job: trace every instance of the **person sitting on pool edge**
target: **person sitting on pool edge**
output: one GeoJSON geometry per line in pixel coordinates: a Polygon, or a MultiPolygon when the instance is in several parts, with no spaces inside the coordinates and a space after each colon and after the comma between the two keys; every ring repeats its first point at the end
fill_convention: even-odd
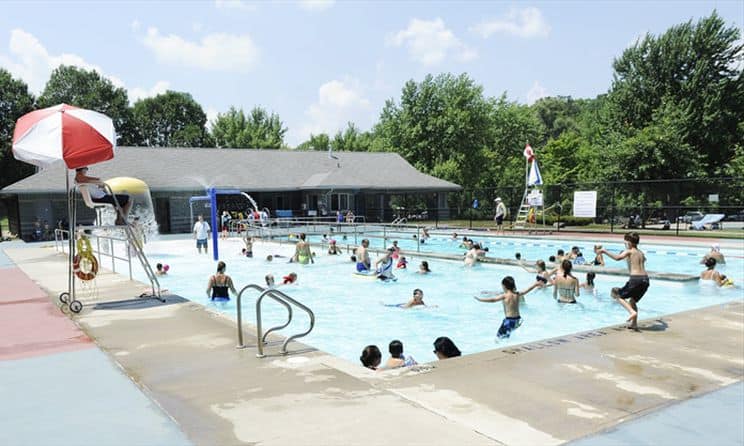
{"type": "Polygon", "coordinates": [[[105,203],[114,206],[116,211],[116,216],[115,226],[126,225],[128,216],[133,203],[129,195],[123,194],[115,194],[115,198],[110,194],[106,193],[105,184],[99,177],[86,176],[89,169],[86,165],[85,167],[76,168],[75,180],[75,184],[89,184],[94,187],[88,187],[88,192],[91,198],[94,203],[105,203]],[[116,209],[117,201],[121,209],[116,209]]]}
{"type": "Polygon", "coordinates": [[[377,370],[381,362],[381,353],[379,349],[376,345],[369,345],[364,348],[360,357],[360,360],[363,366],[372,370],[377,370]]]}
{"type": "Polygon", "coordinates": [[[490,298],[481,298],[474,296],[475,299],[481,302],[486,302],[490,303],[502,301],[504,310],[505,317],[497,333],[497,337],[501,339],[510,337],[511,332],[517,329],[521,324],[521,318],[519,310],[519,306],[520,298],[524,296],[537,287],[539,282],[535,282],[532,286],[523,291],[517,291],[514,279],[510,276],[506,276],[502,281],[503,294],[490,298]]]}
{"type": "Polygon", "coordinates": [[[217,270],[216,274],[211,276],[209,280],[206,292],[208,297],[213,301],[230,301],[229,291],[236,295],[238,294],[233,284],[233,282],[230,276],[225,274],[226,266],[225,261],[219,261],[217,265],[217,270]]]}
{"type": "Polygon", "coordinates": [[[387,361],[384,367],[386,369],[392,369],[402,367],[407,367],[417,365],[417,362],[411,356],[403,354],[403,345],[401,341],[397,340],[392,340],[389,345],[389,352],[391,356],[387,361]]]}
{"type": "Polygon", "coordinates": [[[436,355],[439,360],[447,359],[461,356],[461,352],[450,338],[446,337],[438,337],[434,342],[434,349],[433,353],[436,355]]]}

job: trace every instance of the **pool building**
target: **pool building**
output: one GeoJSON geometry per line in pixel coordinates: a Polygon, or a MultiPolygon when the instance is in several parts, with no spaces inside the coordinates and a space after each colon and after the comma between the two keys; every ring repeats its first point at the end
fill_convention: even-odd
{"type": "MultiPolygon", "coordinates": [[[[420,172],[396,153],[354,152],[335,152],[331,155],[325,152],[313,151],[196,148],[163,148],[119,147],[115,159],[92,166],[90,174],[105,179],[117,177],[135,177],[147,183],[151,192],[156,219],[161,233],[189,232],[191,228],[189,199],[193,196],[203,195],[206,187],[236,189],[251,195],[259,207],[270,209],[273,215],[305,217],[332,215],[337,211],[351,210],[357,215],[363,215],[370,221],[388,221],[394,218],[390,201],[393,196],[415,196],[425,202],[428,209],[436,209],[437,215],[427,215],[431,219],[448,219],[447,193],[461,190],[461,186],[420,172]]],[[[36,221],[48,221],[53,228],[56,221],[66,217],[63,165],[54,168],[46,169],[2,189],[0,195],[9,211],[10,232],[28,238],[36,221]]],[[[218,205],[222,210],[243,211],[249,207],[246,198],[239,195],[220,195],[218,205]]],[[[79,201],[78,216],[93,221],[94,213],[79,201]]]]}

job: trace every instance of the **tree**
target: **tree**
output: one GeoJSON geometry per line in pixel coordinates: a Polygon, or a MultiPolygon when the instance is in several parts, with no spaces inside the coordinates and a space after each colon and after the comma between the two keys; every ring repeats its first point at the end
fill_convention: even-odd
{"type": "Polygon", "coordinates": [[[340,151],[371,151],[374,144],[374,135],[369,132],[362,132],[352,122],[348,122],[346,128],[342,131],[337,132],[331,143],[333,150],[340,151]]]}
{"type": "Polygon", "coordinates": [[[739,29],[735,26],[727,28],[725,22],[715,12],[710,16],[702,19],[695,24],[691,21],[673,27],[658,37],[648,34],[614,61],[614,78],[610,96],[615,126],[628,136],[633,137],[653,122],[658,109],[675,110],[675,125],[684,143],[700,154],[705,171],[711,174],[718,171],[733,154],[734,145],[744,138],[738,125],[744,115],[744,81],[742,74],[744,56],[739,29]]]}
{"type": "Polygon", "coordinates": [[[575,130],[577,125],[576,121],[582,110],[585,100],[576,100],[570,97],[560,96],[542,98],[535,102],[532,107],[545,129],[545,138],[544,143],[551,139],[558,138],[564,131],[575,130]]]}
{"type": "Polygon", "coordinates": [[[132,132],[131,113],[126,89],[114,86],[110,80],[101,76],[96,70],[87,70],[73,66],[61,65],[51,73],[50,78],[38,99],[37,104],[38,108],[43,108],[63,103],[100,112],[106,115],[112,119],[121,145],[130,145],[132,141],[132,132]]]}
{"type": "Polygon", "coordinates": [[[249,148],[278,149],[282,147],[287,129],[276,113],[269,114],[263,108],[257,107],[253,108],[247,117],[242,109],[238,110],[232,107],[226,113],[218,115],[216,121],[212,124],[211,133],[215,143],[218,147],[239,148],[249,148]]]}
{"type": "Polygon", "coordinates": [[[29,92],[26,84],[19,80],[13,78],[9,72],[0,67],[0,188],[7,186],[33,173],[34,169],[32,165],[15,160],[12,154],[12,139],[16,120],[25,114],[33,110],[34,98],[29,92]]]}
{"type": "Polygon", "coordinates": [[[203,147],[212,145],[210,136],[205,129],[207,118],[201,106],[188,93],[169,91],[154,97],[142,99],[136,102],[133,107],[134,143],[141,146],[160,147],[203,147]]]}
{"type": "Polygon", "coordinates": [[[297,146],[297,150],[308,150],[327,151],[330,147],[330,139],[327,133],[321,133],[317,135],[311,134],[309,140],[304,142],[297,146]]]}
{"type": "Polygon", "coordinates": [[[382,148],[400,153],[406,160],[422,171],[439,175],[443,178],[460,184],[467,188],[475,185],[479,179],[476,173],[483,164],[483,151],[493,144],[493,134],[491,125],[492,105],[483,95],[483,88],[466,75],[441,74],[435,77],[429,75],[421,82],[408,81],[403,88],[399,104],[392,100],[386,102],[374,131],[382,148]]]}

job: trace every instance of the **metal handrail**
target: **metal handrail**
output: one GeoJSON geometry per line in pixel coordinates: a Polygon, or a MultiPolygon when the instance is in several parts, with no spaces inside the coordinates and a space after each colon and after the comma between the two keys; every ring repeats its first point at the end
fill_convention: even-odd
{"type": "MultiPolygon", "coordinates": [[[[263,294],[266,290],[266,289],[256,284],[249,284],[242,288],[238,294],[236,303],[237,307],[238,344],[236,348],[241,349],[246,347],[243,340],[242,321],[242,304],[241,306],[242,294],[248,289],[253,289],[257,290],[263,294]]],[[[280,326],[273,327],[267,331],[263,338],[259,339],[257,343],[262,344],[266,336],[269,332],[285,328],[291,321],[293,312],[289,304],[283,300],[272,295],[270,297],[284,306],[288,312],[288,319],[286,323],[280,326]]]]}
{"type": "Polygon", "coordinates": [[[307,312],[310,318],[310,327],[305,332],[288,337],[283,344],[281,350],[280,349],[281,354],[287,354],[287,347],[288,343],[298,338],[303,337],[310,333],[314,327],[315,321],[314,313],[308,307],[280,291],[275,289],[266,289],[259,297],[256,302],[257,332],[257,346],[258,350],[257,357],[261,358],[265,356],[263,352],[263,337],[261,332],[262,328],[261,309],[260,305],[264,297],[267,296],[278,298],[295,305],[307,312]]]}
{"type": "MultiPolygon", "coordinates": [[[[112,271],[116,272],[116,260],[126,261],[128,266],[129,276],[130,280],[134,279],[132,275],[131,252],[129,249],[129,240],[125,238],[120,238],[107,235],[101,235],[94,232],[89,235],[96,238],[96,252],[98,259],[102,259],[105,255],[111,258],[112,271]],[[120,257],[115,254],[114,243],[116,241],[126,242],[126,257],[120,257]],[[109,242],[109,252],[102,251],[100,241],[102,239],[109,242]]],[[[66,241],[65,236],[69,237],[69,230],[56,228],[55,231],[55,251],[63,253],[67,253],[64,242],[66,241]]],[[[93,229],[102,228],[99,226],[78,226],[78,230],[93,229]]]]}

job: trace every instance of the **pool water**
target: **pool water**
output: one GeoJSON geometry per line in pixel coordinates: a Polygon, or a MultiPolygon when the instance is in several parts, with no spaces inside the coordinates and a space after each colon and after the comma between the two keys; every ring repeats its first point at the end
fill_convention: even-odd
{"type": "MultiPolygon", "coordinates": [[[[264,284],[264,276],[271,272],[280,283],[282,276],[295,271],[299,277],[298,283],[279,288],[315,311],[316,325],[312,333],[299,341],[356,363],[364,346],[374,344],[380,347],[385,361],[388,343],[395,338],[402,341],[406,352],[421,362],[434,361],[432,342],[439,336],[450,336],[464,354],[468,354],[623,323],[627,317],[626,311],[609,297],[610,288],[624,285],[627,277],[598,274],[596,293],[582,292],[578,305],[559,304],[552,299],[552,289],[532,291],[521,308],[522,324],[507,340],[496,340],[496,332],[504,316],[501,303],[481,303],[472,298],[485,290],[501,291],[500,280],[507,275],[513,276],[520,290],[534,283],[534,275],[520,268],[503,265],[481,265],[468,269],[459,262],[428,259],[432,274],[420,275],[415,273],[421,258],[413,254],[407,255],[411,269],[396,271],[397,282],[385,283],[356,276],[352,273],[354,266],[346,255],[328,256],[319,248],[313,249],[319,254],[314,265],[287,264],[287,257],[268,262],[264,258],[269,254],[290,256],[294,249],[292,245],[263,242],[254,243],[254,259],[239,255],[243,243],[236,238],[220,242],[220,251],[237,288],[251,283],[264,284]],[[414,287],[424,290],[424,301],[435,308],[400,309],[382,305],[402,303],[410,299],[414,287]]],[[[145,247],[151,264],[161,262],[170,266],[169,274],[160,278],[161,286],[171,292],[213,308],[235,317],[235,301],[214,304],[207,298],[206,287],[209,276],[215,272],[216,264],[209,255],[197,255],[193,240],[152,241],[145,247]]],[[[740,285],[744,279],[740,259],[725,268],[739,286],[732,288],[720,288],[709,285],[652,280],[650,289],[639,304],[641,320],[743,298],[740,285]]],[[[285,322],[286,309],[267,298],[264,302],[264,328],[285,322]]],[[[243,298],[243,319],[255,325],[255,291],[249,291],[243,298]]],[[[292,325],[280,333],[286,336],[304,331],[309,319],[298,309],[292,325]]],[[[702,269],[694,255],[682,258],[698,272],[702,269]]],[[[146,282],[143,272],[135,268],[137,279],[146,282]]]]}
{"type": "MultiPolygon", "coordinates": [[[[586,240],[555,240],[508,237],[498,237],[475,235],[467,235],[488,250],[487,257],[515,259],[515,253],[520,253],[523,259],[532,264],[539,259],[546,261],[560,249],[568,253],[573,246],[578,246],[588,263],[594,260],[593,243],[586,240]]],[[[646,268],[650,271],[698,275],[702,268],[698,261],[709,251],[709,247],[688,247],[652,244],[646,244],[641,236],[640,248],[647,256],[646,268]]],[[[374,232],[356,236],[358,241],[367,236],[370,241],[370,247],[380,249],[391,246],[393,240],[397,241],[400,248],[411,253],[416,251],[448,254],[463,254],[468,250],[460,247],[462,234],[455,241],[450,237],[436,235],[419,245],[413,237],[416,233],[404,232],[374,232]],[[385,236],[387,241],[382,240],[385,236]]],[[[744,266],[740,252],[738,258],[732,256],[726,268],[741,270],[744,266]]],[[[606,249],[616,254],[625,249],[623,243],[599,243],[606,249]]],[[[614,268],[626,268],[626,261],[617,262],[604,255],[606,266],[614,268]]],[[[341,245],[354,244],[354,236],[350,235],[345,242],[334,236],[341,245]]],[[[320,242],[321,236],[310,237],[311,241],[320,242]]],[[[718,266],[721,271],[723,266],[718,266]]]]}

